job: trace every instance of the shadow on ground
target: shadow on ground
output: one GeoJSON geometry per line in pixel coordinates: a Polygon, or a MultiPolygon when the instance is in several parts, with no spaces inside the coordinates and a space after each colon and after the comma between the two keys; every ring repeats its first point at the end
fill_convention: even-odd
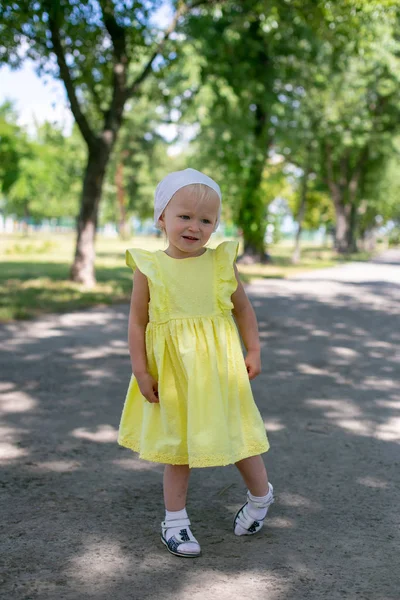
{"type": "Polygon", "coordinates": [[[272,449],[265,457],[278,498],[264,531],[253,538],[234,538],[231,519],[242,502],[245,490],[233,466],[193,471],[188,505],[195,533],[203,546],[203,558],[185,561],[169,555],[159,541],[159,524],[162,519],[162,466],[140,461],[129,451],[116,446],[116,433],[130,371],[126,342],[127,306],[47,317],[31,323],[11,324],[0,328],[2,381],[0,389],[3,421],[1,428],[1,474],[2,554],[4,558],[3,593],[10,599],[122,600],[128,598],[178,599],[213,597],[222,600],[248,596],[255,600],[294,600],[354,598],[373,600],[398,600],[399,592],[398,566],[400,397],[399,390],[399,286],[382,282],[320,282],[314,281],[261,282],[253,287],[253,302],[260,322],[264,371],[254,383],[254,392],[269,433],[272,449]]]}

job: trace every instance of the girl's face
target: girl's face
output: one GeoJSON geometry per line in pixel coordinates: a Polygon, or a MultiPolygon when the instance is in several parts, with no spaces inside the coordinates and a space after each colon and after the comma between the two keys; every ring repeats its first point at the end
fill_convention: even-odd
{"type": "Polygon", "coordinates": [[[177,191],[172,198],[160,218],[161,226],[165,230],[169,243],[168,251],[170,255],[179,258],[200,255],[202,249],[209,239],[214,229],[218,216],[220,201],[218,195],[212,190],[201,199],[198,192],[189,186],[186,186],[177,191]]]}

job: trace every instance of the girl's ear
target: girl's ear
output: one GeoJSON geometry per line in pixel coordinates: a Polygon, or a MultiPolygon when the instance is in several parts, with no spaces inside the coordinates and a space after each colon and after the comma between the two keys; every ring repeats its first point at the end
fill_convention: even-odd
{"type": "Polygon", "coordinates": [[[164,213],[162,213],[159,218],[157,224],[158,227],[162,230],[166,229],[165,228],[164,219],[164,213]]]}

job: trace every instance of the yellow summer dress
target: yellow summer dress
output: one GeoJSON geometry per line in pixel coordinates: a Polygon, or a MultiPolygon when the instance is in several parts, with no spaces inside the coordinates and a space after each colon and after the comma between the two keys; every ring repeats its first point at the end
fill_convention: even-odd
{"type": "Polygon", "coordinates": [[[237,329],[231,311],[233,307],[231,297],[237,286],[233,265],[237,256],[238,246],[237,242],[223,242],[215,249],[208,249],[201,256],[175,260],[162,251],[151,252],[140,249],[126,250],[126,262],[133,270],[137,267],[147,277],[150,292],[149,321],[146,330],[146,351],[149,371],[158,382],[159,403],[148,403],[141,394],[135,376],[131,378],[120,422],[118,443],[139,453],[141,458],[149,461],[172,464],[187,464],[191,467],[204,467],[230,464],[247,457],[266,452],[269,446],[263,421],[254,401],[237,329]]]}

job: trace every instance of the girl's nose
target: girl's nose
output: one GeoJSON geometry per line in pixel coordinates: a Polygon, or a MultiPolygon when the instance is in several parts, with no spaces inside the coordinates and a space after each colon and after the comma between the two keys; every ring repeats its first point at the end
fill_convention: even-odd
{"type": "Polygon", "coordinates": [[[197,222],[193,221],[192,221],[189,226],[189,229],[192,231],[199,231],[199,224],[197,222]]]}

